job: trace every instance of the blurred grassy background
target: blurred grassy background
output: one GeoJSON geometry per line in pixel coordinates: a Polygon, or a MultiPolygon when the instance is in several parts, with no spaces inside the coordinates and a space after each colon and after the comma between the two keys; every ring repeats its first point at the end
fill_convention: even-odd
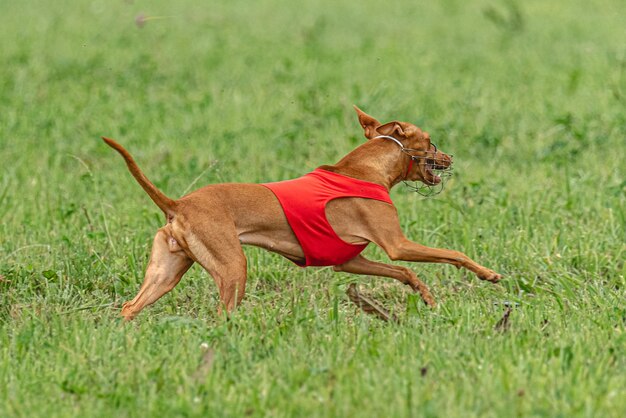
{"type": "MultiPolygon", "coordinates": [[[[622,1],[333,2],[324,0],[299,2],[99,1],[0,1],[0,333],[1,415],[153,415],[166,411],[169,415],[348,416],[623,416],[626,406],[624,277],[626,86],[626,51],[622,1]],[[98,139],[102,134],[116,138],[131,151],[148,176],[172,198],[206,183],[229,181],[262,182],[296,177],[322,164],[332,163],[364,140],[352,109],[354,103],[381,120],[410,120],[427,130],[440,148],[455,155],[456,174],[445,193],[432,200],[419,200],[399,187],[393,193],[407,236],[424,244],[458,249],[508,276],[502,286],[490,286],[447,266],[413,265],[442,304],[436,312],[424,309],[406,290],[384,279],[358,279],[406,321],[398,326],[383,325],[354,311],[342,293],[349,276],[335,275],[328,269],[298,269],[280,257],[248,248],[250,282],[247,300],[229,324],[214,315],[217,297],[211,278],[195,266],[178,288],[126,328],[114,321],[120,303],[134,295],[141,281],[153,232],[164,220],[132,179],[118,157],[98,139]],[[208,342],[217,360],[211,372],[196,379],[200,341],[208,342]],[[493,331],[505,301],[520,303],[504,336],[493,331]],[[163,17],[136,25],[142,17],[163,17]]],[[[385,261],[379,249],[367,248],[368,255],[385,261]]]]}

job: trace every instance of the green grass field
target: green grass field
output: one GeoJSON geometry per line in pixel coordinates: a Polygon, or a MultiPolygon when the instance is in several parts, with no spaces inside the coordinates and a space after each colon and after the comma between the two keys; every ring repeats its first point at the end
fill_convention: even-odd
{"type": "MultiPolygon", "coordinates": [[[[626,417],[626,209],[626,37],[621,0],[381,2],[179,1],[0,1],[0,417],[142,417],[146,416],[287,417],[626,417]],[[217,315],[218,297],[212,278],[195,265],[175,289],[127,325],[119,320],[120,305],[139,289],[154,232],[164,221],[161,213],[132,179],[119,156],[98,139],[103,134],[123,142],[156,185],[174,199],[204,184],[229,181],[262,182],[296,177],[322,164],[333,163],[364,140],[352,103],[381,120],[410,120],[427,130],[440,148],[455,155],[456,174],[444,193],[432,199],[419,199],[399,185],[392,194],[408,237],[426,245],[457,249],[507,277],[495,286],[449,266],[407,263],[430,287],[440,306],[431,311],[404,287],[390,279],[334,274],[330,268],[302,269],[276,255],[248,247],[248,294],[229,322],[217,315]],[[400,323],[385,323],[358,310],[344,294],[352,282],[398,315],[400,323]],[[496,329],[507,304],[514,304],[507,328],[496,329]]],[[[385,262],[385,253],[371,245],[365,255],[385,262]]]]}

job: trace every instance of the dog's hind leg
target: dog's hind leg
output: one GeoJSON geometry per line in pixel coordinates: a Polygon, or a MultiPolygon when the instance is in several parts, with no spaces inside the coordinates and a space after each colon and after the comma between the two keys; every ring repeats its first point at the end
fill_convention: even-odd
{"type": "Polygon", "coordinates": [[[147,268],[143,284],[134,299],[125,303],[122,310],[121,315],[127,320],[133,319],[144,307],[153,303],[166,293],[173,289],[193,263],[192,259],[188,257],[171,235],[167,232],[165,228],[161,228],[157,233],[154,239],[150,260],[147,268]]]}
{"type": "Polygon", "coordinates": [[[240,243],[234,230],[230,233],[222,229],[214,234],[208,234],[201,237],[192,233],[185,234],[185,239],[189,250],[197,262],[203,266],[214,279],[218,288],[221,302],[218,313],[225,309],[228,314],[240,304],[245,294],[245,288],[247,276],[247,261],[240,243]],[[215,239],[209,238],[215,236],[215,239]]]}
{"type": "Polygon", "coordinates": [[[334,271],[341,272],[388,277],[393,278],[412,287],[414,291],[419,292],[424,302],[430,306],[437,306],[428,288],[417,276],[413,271],[405,267],[392,265],[371,261],[359,255],[345,263],[333,267],[334,271]]]}

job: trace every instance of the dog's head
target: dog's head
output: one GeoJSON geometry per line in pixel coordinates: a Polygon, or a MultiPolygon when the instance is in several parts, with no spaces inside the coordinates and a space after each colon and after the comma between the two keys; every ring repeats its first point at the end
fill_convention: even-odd
{"type": "Polygon", "coordinates": [[[441,177],[433,171],[450,169],[452,163],[451,156],[441,151],[431,142],[430,135],[413,124],[406,122],[394,121],[383,124],[371,116],[365,113],[355,106],[359,121],[364,130],[365,138],[370,139],[385,137],[390,137],[402,143],[402,150],[412,158],[413,164],[403,161],[407,168],[403,180],[420,181],[427,185],[435,185],[441,183],[441,177]]]}

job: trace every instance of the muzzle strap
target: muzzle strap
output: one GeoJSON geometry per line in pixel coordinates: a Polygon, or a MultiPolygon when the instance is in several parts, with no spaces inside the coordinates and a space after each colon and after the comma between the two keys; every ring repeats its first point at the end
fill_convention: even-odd
{"type": "Polygon", "coordinates": [[[411,158],[406,172],[404,176],[405,181],[407,178],[408,180],[408,176],[412,168],[414,161],[414,160],[415,159],[411,158]]]}

